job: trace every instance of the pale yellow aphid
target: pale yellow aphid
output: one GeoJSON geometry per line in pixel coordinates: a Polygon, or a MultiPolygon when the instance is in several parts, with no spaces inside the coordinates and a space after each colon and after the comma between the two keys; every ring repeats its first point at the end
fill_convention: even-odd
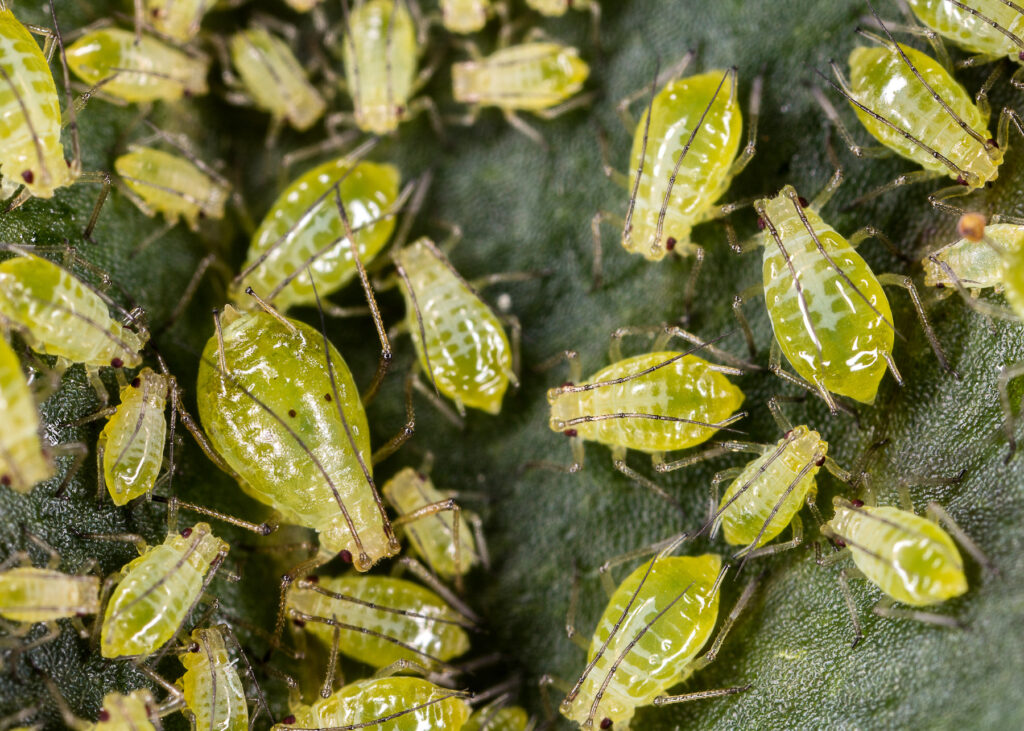
{"type": "Polygon", "coordinates": [[[108,693],[103,699],[103,704],[95,722],[82,719],[74,715],[60,697],[56,695],[56,689],[48,678],[47,682],[57,701],[67,728],[77,731],[158,731],[160,727],[159,722],[161,711],[150,690],[146,689],[133,690],[127,695],[119,693],[108,693]]]}
{"type": "Polygon", "coordinates": [[[218,0],[145,0],[142,4],[144,19],[159,33],[181,43],[186,43],[198,34],[204,15],[215,6],[218,0]]]}
{"type": "Polygon", "coordinates": [[[181,689],[193,731],[247,731],[249,724],[248,702],[243,684],[233,661],[230,657],[221,632],[216,628],[194,629],[186,652],[178,656],[187,671],[176,683],[181,689]]]}
{"type": "Polygon", "coordinates": [[[535,727],[527,713],[521,706],[502,706],[495,702],[474,712],[461,731],[529,731],[535,727]]]}
{"type": "Polygon", "coordinates": [[[0,484],[22,493],[28,493],[33,486],[52,477],[54,473],[54,466],[45,451],[40,437],[41,431],[40,417],[33,396],[17,355],[4,337],[0,336],[0,414],[4,415],[4,425],[0,433],[0,484]]]}
{"type": "Polygon", "coordinates": [[[503,3],[494,3],[490,0],[441,0],[442,23],[445,29],[452,33],[461,34],[475,33],[483,29],[491,15],[498,11],[504,12],[503,3]]]}
{"type": "Polygon", "coordinates": [[[308,12],[319,5],[323,0],[285,0],[285,3],[294,10],[301,13],[308,12]]]}

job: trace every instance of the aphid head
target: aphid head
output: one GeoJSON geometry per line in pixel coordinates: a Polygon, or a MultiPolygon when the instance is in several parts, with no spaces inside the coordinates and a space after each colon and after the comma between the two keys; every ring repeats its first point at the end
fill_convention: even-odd
{"type": "Polygon", "coordinates": [[[660,202],[656,205],[642,201],[638,197],[630,224],[622,233],[622,245],[628,252],[640,254],[650,261],[661,261],[670,251],[685,256],[692,252],[693,247],[689,239],[691,227],[669,208],[666,211],[659,230],[660,202]]]}
{"type": "Polygon", "coordinates": [[[549,389],[547,396],[551,411],[549,422],[549,427],[554,431],[559,433],[576,432],[567,424],[581,415],[579,394],[570,382],[559,387],[549,389]]]}
{"type": "Polygon", "coordinates": [[[804,218],[813,229],[822,223],[822,219],[811,207],[806,198],[801,197],[792,185],[787,185],[775,197],[757,200],[754,207],[759,216],[758,225],[764,233],[763,244],[774,250],[776,234],[785,245],[787,238],[807,234],[804,218]]]}

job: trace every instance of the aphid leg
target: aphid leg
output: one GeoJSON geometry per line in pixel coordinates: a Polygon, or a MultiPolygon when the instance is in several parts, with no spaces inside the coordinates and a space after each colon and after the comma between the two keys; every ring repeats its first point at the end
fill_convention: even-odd
{"type": "Polygon", "coordinates": [[[600,209],[591,219],[592,245],[592,277],[591,292],[599,290],[603,283],[603,249],[600,229],[601,223],[608,223],[620,229],[624,229],[626,225],[625,219],[617,214],[600,209]]]}
{"type": "Polygon", "coordinates": [[[371,465],[375,466],[398,450],[415,433],[415,414],[412,397],[412,392],[416,376],[415,371],[411,370],[405,379],[404,396],[405,400],[406,420],[405,424],[400,428],[399,432],[373,453],[371,459],[371,465]]]}
{"type": "Polygon", "coordinates": [[[682,532],[648,545],[624,553],[606,560],[598,569],[598,573],[603,590],[609,598],[615,593],[617,586],[611,572],[615,567],[653,554],[656,556],[655,560],[670,555],[682,544],[694,536],[686,532],[682,532]]]}
{"type": "Polygon", "coordinates": [[[753,358],[757,356],[757,349],[754,340],[753,333],[748,320],[742,310],[744,302],[757,295],[763,294],[763,286],[759,284],[749,288],[743,292],[734,296],[732,306],[734,316],[744,337],[750,357],[753,358]]]}
{"type": "Polygon", "coordinates": [[[216,451],[198,424],[187,410],[181,400],[180,392],[177,388],[171,390],[173,407],[177,412],[186,428],[192,435],[199,447],[214,464],[241,484],[245,482],[223,459],[216,451]]]}
{"type": "Polygon", "coordinates": [[[63,477],[58,487],[53,496],[57,498],[62,496],[81,467],[89,452],[87,445],[81,442],[72,442],[51,446],[46,448],[51,456],[69,456],[73,458],[71,465],[65,472],[63,477]]]}
{"type": "Polygon", "coordinates": [[[550,147],[540,132],[524,120],[515,112],[507,109],[506,109],[502,110],[504,118],[515,129],[527,137],[545,150],[549,150],[550,147]]]}
{"type": "Polygon", "coordinates": [[[607,133],[603,127],[598,124],[596,126],[596,134],[599,147],[602,165],[602,169],[606,177],[624,190],[629,191],[631,187],[629,183],[629,177],[615,168],[611,162],[607,133]]]}
{"type": "Polygon", "coordinates": [[[790,525],[792,535],[790,541],[770,545],[747,551],[744,555],[745,560],[776,554],[788,550],[799,547],[803,541],[803,525],[799,515],[794,515],[790,525]]]}
{"type": "Polygon", "coordinates": [[[577,612],[579,600],[581,582],[578,562],[574,558],[573,563],[573,574],[569,600],[566,614],[565,627],[567,637],[576,645],[584,651],[588,651],[589,645],[586,639],[577,632],[576,626],[577,612]]]}
{"type": "Polygon", "coordinates": [[[845,568],[838,573],[838,581],[850,618],[854,633],[854,638],[851,643],[851,649],[856,647],[863,638],[864,634],[853,595],[850,589],[848,579],[850,576],[859,575],[860,573],[857,569],[845,568]]]}
{"type": "Polygon", "coordinates": [[[555,713],[550,694],[550,687],[553,687],[561,693],[568,694],[572,692],[574,686],[571,682],[550,674],[543,674],[538,681],[538,686],[545,715],[549,723],[553,723],[555,713]]]}
{"type": "Polygon", "coordinates": [[[775,375],[783,380],[810,392],[822,398],[828,406],[832,415],[837,415],[839,411],[839,406],[827,389],[822,384],[813,384],[787,372],[781,365],[781,350],[773,337],[770,354],[770,361],[769,370],[775,375]]]}
{"type": "Polygon", "coordinates": [[[391,573],[395,577],[407,570],[411,572],[438,594],[450,605],[474,624],[480,625],[482,620],[473,610],[422,563],[412,558],[406,557],[397,558],[397,562],[391,573]]]}
{"type": "MultiPolygon", "coordinates": [[[[812,94],[824,113],[852,153],[859,158],[884,158],[893,154],[890,149],[881,145],[874,145],[867,147],[858,144],[832,104],[819,87],[813,87],[811,90],[812,94]]],[[[839,67],[834,61],[830,62],[833,73],[839,81],[840,87],[844,90],[849,88],[848,83],[843,77],[839,67]]],[[[833,83],[818,72],[829,84],[833,83]]]]}
{"type": "MultiPolygon", "coordinates": [[[[720,628],[708,652],[693,661],[690,667],[695,671],[705,668],[715,660],[722,644],[738,618],[746,607],[758,586],[761,577],[756,577],[747,582],[741,595],[720,628]]],[[[717,592],[729,566],[724,565],[712,592],[717,592]]],[[[678,702],[666,699],[661,704],[672,702],[678,702]]],[[[732,688],[731,692],[740,692],[732,688]]]]}
{"type": "Polygon", "coordinates": [[[875,239],[882,243],[890,253],[905,262],[910,263],[915,262],[915,258],[907,255],[898,248],[891,239],[882,232],[872,226],[865,226],[853,233],[847,240],[851,247],[855,248],[861,244],[864,240],[871,238],[875,239]]]}
{"type": "Polygon", "coordinates": [[[425,398],[440,412],[442,416],[459,429],[463,429],[465,424],[462,418],[454,411],[449,406],[436,392],[425,385],[416,373],[412,377],[412,387],[425,398]]]}
{"type": "Polygon", "coordinates": [[[107,418],[113,415],[117,410],[117,406],[106,406],[98,411],[67,423],[66,427],[80,427],[97,420],[107,418]]]}
{"type": "Polygon", "coordinates": [[[451,539],[453,543],[455,575],[454,579],[456,588],[459,593],[463,593],[464,587],[463,576],[464,572],[460,536],[462,510],[452,497],[441,501],[425,505],[409,513],[401,515],[392,521],[392,526],[396,527],[434,516],[441,512],[448,511],[452,513],[451,539]]]}
{"type": "Polygon", "coordinates": [[[1002,73],[1003,65],[998,63],[982,84],[975,96],[975,102],[984,118],[989,119],[992,112],[988,95],[991,89],[1002,73]]]}
{"type": "MultiPolygon", "coordinates": [[[[654,462],[654,470],[660,473],[665,473],[688,467],[707,460],[736,451],[747,451],[743,443],[737,441],[718,444],[693,455],[669,462],[665,462],[662,454],[662,459],[654,462]]],[[[758,444],[757,451],[761,451],[758,444]]]]}
{"type": "Polygon", "coordinates": [[[933,520],[942,523],[971,556],[988,572],[993,575],[998,576],[1000,572],[993,562],[982,552],[980,548],[946,511],[938,502],[930,501],[927,506],[926,511],[927,516],[933,520]]]}
{"type": "MultiPolygon", "coordinates": [[[[649,490],[662,499],[676,507],[681,513],[685,512],[679,502],[662,488],[648,478],[640,474],[626,463],[627,451],[625,447],[614,447],[611,453],[614,468],[639,486],[649,490]]],[[[658,455],[652,455],[652,462],[657,463],[658,455]]]]}
{"type": "Polygon", "coordinates": [[[184,695],[181,689],[169,682],[140,660],[137,660],[132,663],[135,669],[145,676],[152,682],[164,689],[167,694],[166,698],[159,706],[157,710],[157,716],[161,717],[170,713],[184,706],[185,704],[184,695]]]}
{"type": "Polygon", "coordinates": [[[83,172],[78,175],[75,183],[101,183],[102,187],[87,224],[83,232],[83,238],[92,243],[96,243],[92,237],[102,207],[109,194],[112,185],[112,181],[109,173],[101,172],[83,172]]]}
{"type": "Polygon", "coordinates": [[[93,366],[85,366],[86,376],[104,408],[109,402],[110,397],[105,385],[99,376],[98,368],[93,366]]]}
{"type": "Polygon", "coordinates": [[[893,606],[894,602],[887,597],[883,597],[873,608],[873,613],[884,618],[895,619],[909,619],[924,623],[952,629],[964,629],[965,625],[954,618],[945,615],[917,610],[906,609],[893,606]]]}
{"type": "MultiPolygon", "coordinates": [[[[122,580],[125,574],[122,570],[106,577],[101,585],[101,589],[99,595],[99,609],[92,624],[89,640],[89,644],[94,652],[98,650],[105,611],[112,592],[116,585],[122,580]]],[[[145,541],[138,536],[134,536],[141,541],[140,554],[145,550],[145,541]]]]}
{"type": "Polygon", "coordinates": [[[567,113],[586,106],[592,103],[596,97],[596,93],[584,93],[555,106],[544,109],[533,111],[535,115],[545,120],[552,120],[567,113]]]}
{"type": "MultiPolygon", "coordinates": [[[[717,525],[718,507],[720,500],[720,492],[719,487],[722,482],[735,479],[741,475],[745,468],[737,466],[716,472],[710,483],[708,497],[709,508],[707,521],[697,534],[710,530],[709,537],[713,538],[717,534],[719,525],[717,525]]],[[[764,450],[760,445],[751,445],[755,447],[758,454],[764,450]]]]}
{"type": "Polygon", "coordinates": [[[676,62],[662,71],[655,70],[655,74],[651,84],[643,86],[619,100],[616,106],[616,111],[626,130],[631,134],[636,130],[637,122],[633,117],[629,110],[633,103],[645,96],[650,96],[651,103],[658,87],[682,74],[696,56],[696,50],[689,50],[676,62]]]}
{"type": "MultiPolygon", "coordinates": [[[[928,195],[929,202],[934,208],[959,218],[969,211],[948,201],[968,195],[973,191],[969,185],[954,184],[940,189],[928,195]]],[[[903,183],[897,183],[898,179],[882,189],[860,198],[855,203],[897,187],[903,183]]],[[[900,177],[910,177],[927,171],[919,171],[915,173],[911,173],[900,177]]],[[[1010,222],[1019,223],[1018,219],[1010,222]]]]}
{"type": "Polygon", "coordinates": [[[714,343],[731,333],[726,333],[709,341],[677,326],[666,326],[663,333],[655,342],[653,349],[660,350],[674,338],[678,337],[696,346],[692,352],[699,350],[705,350],[716,358],[732,364],[733,367],[720,366],[713,364],[709,365],[711,369],[727,375],[743,375],[746,370],[763,371],[762,367],[748,361],[745,361],[717,347],[714,343]]]}
{"type": "Polygon", "coordinates": [[[937,359],[944,370],[959,379],[959,374],[952,368],[929,321],[919,294],[910,276],[884,273],[877,276],[879,282],[884,286],[898,286],[906,290],[912,302],[921,324],[923,330],[937,359]]]}
{"type": "MultiPolygon", "coordinates": [[[[338,656],[341,633],[341,627],[335,623],[333,630],[332,638],[324,681],[320,690],[320,696],[327,699],[333,691],[338,662],[338,656]]],[[[332,615],[332,620],[337,620],[336,616],[332,615]]],[[[342,684],[344,684],[344,679],[342,675],[342,684]]]]}
{"type": "Polygon", "coordinates": [[[156,502],[166,503],[168,507],[167,517],[168,523],[168,529],[171,533],[176,531],[177,513],[178,509],[184,509],[217,519],[234,526],[254,533],[261,536],[267,536],[276,529],[276,525],[264,522],[265,523],[256,524],[210,508],[183,501],[174,496],[167,498],[154,495],[152,499],[156,502]]]}

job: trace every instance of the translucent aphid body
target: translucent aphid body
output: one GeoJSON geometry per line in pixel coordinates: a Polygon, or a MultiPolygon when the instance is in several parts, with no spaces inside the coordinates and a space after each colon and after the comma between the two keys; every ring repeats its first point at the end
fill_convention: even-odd
{"type": "Polygon", "coordinates": [[[323,114],[326,104],[320,94],[309,82],[303,68],[285,42],[259,27],[253,27],[232,36],[230,46],[232,63],[240,77],[246,92],[254,101],[256,106],[270,113],[274,120],[287,120],[291,126],[300,131],[308,130],[323,114]]]}
{"type": "Polygon", "coordinates": [[[796,427],[775,445],[767,447],[762,455],[748,463],[741,473],[730,485],[721,499],[714,529],[722,528],[726,540],[729,544],[757,548],[779,535],[793,520],[809,496],[813,498],[817,490],[815,477],[827,454],[828,445],[817,432],[801,425],[796,427]]]}
{"type": "Polygon", "coordinates": [[[576,685],[576,692],[561,703],[561,715],[587,728],[626,729],[637,708],[651,704],[669,688],[687,679],[694,669],[691,665],[711,635],[717,620],[719,600],[716,583],[721,567],[721,558],[713,553],[697,557],[663,556],[642,564],[618,586],[599,620],[590,644],[587,669],[576,685]]]}
{"type": "MultiPolygon", "coordinates": [[[[442,579],[449,580],[467,573],[479,560],[476,543],[466,523],[466,519],[470,517],[463,510],[458,537],[458,556],[454,533],[454,516],[451,511],[444,511],[407,523],[403,528],[415,553],[442,579]]],[[[432,504],[439,503],[448,497],[436,488],[429,477],[410,468],[404,468],[383,486],[382,491],[385,498],[396,510],[400,516],[407,515],[432,504]]]]}
{"type": "Polygon", "coordinates": [[[968,587],[961,556],[952,539],[938,524],[908,511],[888,506],[857,506],[837,501],[835,517],[826,524],[834,536],[846,544],[858,569],[888,596],[899,602],[918,607],[936,604],[965,593],[968,587]]]}
{"type": "Polygon", "coordinates": [[[32,349],[43,354],[55,356],[66,363],[83,363],[88,369],[106,366],[133,368],[141,364],[141,351],[147,336],[130,331],[110,316],[108,307],[101,297],[70,273],[50,261],[28,254],[20,254],[0,263],[0,315],[15,325],[32,349]]]}
{"type": "Polygon", "coordinates": [[[406,304],[406,322],[422,368],[441,394],[453,400],[461,411],[464,405],[497,415],[500,411],[502,400],[510,380],[515,378],[509,341],[498,318],[466,281],[458,274],[444,255],[431,240],[422,238],[395,254],[396,265],[401,269],[399,282],[406,304]]]}
{"type": "Polygon", "coordinates": [[[441,0],[442,21],[445,29],[452,33],[463,34],[475,33],[483,29],[489,16],[493,11],[491,0],[441,0]]]}
{"type": "Polygon", "coordinates": [[[311,705],[297,704],[292,707],[294,723],[275,725],[276,731],[287,731],[291,728],[317,729],[340,728],[365,728],[377,731],[461,731],[470,715],[470,709],[459,692],[440,687],[426,680],[413,677],[388,677],[358,681],[349,684],[311,705]]]}
{"type": "Polygon", "coordinates": [[[994,144],[987,144],[993,138],[988,129],[989,115],[987,109],[976,105],[966,90],[937,62],[925,54],[901,43],[900,48],[929,86],[975,134],[971,135],[939,104],[900,54],[890,46],[855,48],[850,55],[850,93],[854,101],[890,122],[885,124],[853,103],[854,112],[871,135],[884,145],[929,171],[948,175],[970,188],[977,188],[997,178],[1004,151],[994,144]],[[906,137],[899,130],[905,131],[929,149],[906,137]],[[945,162],[932,152],[937,151],[945,162]]]}
{"type": "Polygon", "coordinates": [[[5,339],[0,336],[0,414],[4,414],[4,426],[0,433],[0,484],[22,493],[27,493],[34,485],[53,477],[54,466],[44,452],[40,434],[40,416],[27,380],[22,370],[19,358],[5,339]]]}
{"type": "Polygon", "coordinates": [[[6,199],[23,184],[33,197],[50,198],[58,188],[71,184],[75,176],[66,160],[61,140],[62,116],[56,88],[47,59],[30,33],[15,17],[4,1],[0,1],[0,68],[3,77],[0,88],[0,173],[3,177],[0,193],[6,199]]]}
{"type": "Polygon", "coordinates": [[[393,208],[400,194],[400,173],[394,166],[369,162],[354,163],[349,157],[342,157],[311,169],[292,182],[279,196],[252,237],[245,264],[229,293],[234,305],[248,309],[255,303],[244,291],[248,286],[282,312],[295,305],[317,303],[307,268],[312,270],[318,295],[322,297],[340,289],[358,274],[349,240],[333,189],[336,185],[353,233],[360,261],[365,264],[372,260],[387,243],[394,229],[393,208]]]}
{"type": "Polygon", "coordinates": [[[646,113],[636,126],[630,158],[630,190],[636,193],[628,225],[623,231],[622,244],[627,251],[640,254],[650,261],[659,261],[671,251],[684,256],[693,252],[690,236],[692,227],[711,217],[713,205],[727,189],[737,170],[734,166],[742,138],[742,117],[735,88],[736,74],[717,69],[697,75],[670,81],[655,96],[651,105],[649,127],[646,113]],[[679,158],[692,135],[692,141],[680,164],[679,158]]]}
{"type": "Polygon", "coordinates": [[[462,731],[526,731],[529,723],[529,716],[523,708],[516,706],[499,708],[487,707],[482,708],[474,713],[466,724],[462,727],[462,731]]]}
{"type": "Polygon", "coordinates": [[[843,236],[826,223],[812,207],[803,204],[791,186],[786,186],[776,197],[757,201],[755,205],[763,225],[763,284],[766,305],[777,343],[796,373],[822,391],[840,394],[864,403],[872,403],[891,358],[895,332],[889,303],[880,283],[868,265],[843,236]]]}
{"type": "Polygon", "coordinates": [[[98,577],[93,575],[69,575],[53,569],[45,569],[28,566],[20,566],[0,572],[0,617],[14,622],[35,623],[96,614],[100,608],[99,598],[100,582],[98,577]]]}
{"type": "Polygon", "coordinates": [[[597,4],[597,0],[526,0],[527,6],[536,11],[542,15],[550,17],[559,17],[567,13],[569,9],[586,10],[591,6],[597,4]]]}
{"type": "Polygon", "coordinates": [[[580,90],[589,75],[589,67],[579,56],[577,48],[552,42],[530,42],[504,48],[484,58],[454,63],[452,69],[453,96],[457,102],[479,106],[493,106],[506,111],[527,111],[536,112],[550,109],[570,98],[580,90]]]}
{"type": "Polygon", "coordinates": [[[222,561],[229,549],[229,545],[214,535],[207,523],[198,523],[191,528],[168,535],[164,543],[144,549],[140,556],[129,563],[122,570],[124,576],[113,591],[102,621],[100,646],[103,657],[146,656],[158,650],[174,636],[201,595],[211,570],[222,561]]]}
{"type": "Polygon", "coordinates": [[[366,415],[351,373],[339,353],[319,332],[302,323],[260,310],[242,314],[229,305],[222,315],[223,353],[219,352],[217,335],[210,339],[203,354],[196,386],[200,419],[214,449],[239,478],[241,486],[249,495],[278,511],[286,522],[314,529],[319,533],[321,554],[329,556],[348,550],[357,569],[365,571],[380,559],[398,554],[400,547],[390,528],[372,480],[370,438],[366,415]]]}
{"type": "Polygon", "coordinates": [[[171,382],[170,376],[156,373],[147,367],[141,370],[133,381],[121,389],[121,402],[101,432],[98,443],[98,453],[101,457],[104,482],[115,505],[121,505],[152,490],[162,466],[166,432],[165,408],[171,382]]]}
{"type": "Polygon", "coordinates": [[[78,720],[70,726],[77,731],[157,731],[158,726],[153,721],[157,718],[158,706],[149,689],[137,689],[126,695],[118,693],[110,693],[104,696],[99,718],[95,723],[78,720]]]}
{"type": "Polygon", "coordinates": [[[143,35],[137,45],[135,33],[113,27],[89,32],[67,48],[68,67],[86,83],[94,86],[99,85],[103,93],[127,102],[175,101],[185,96],[198,96],[206,94],[208,90],[206,78],[209,64],[207,58],[191,56],[151,36],[143,35]]]}
{"type": "Polygon", "coordinates": [[[1024,35],[1024,15],[1019,8],[1003,0],[971,0],[955,3],[948,0],[908,0],[908,4],[918,20],[929,28],[963,48],[977,54],[994,57],[1004,56],[1018,63],[1021,59],[1022,47],[1019,42],[1024,35]],[[997,24],[1002,30],[995,28],[988,21],[997,24]],[[1016,44],[1011,36],[1017,39],[1016,44]]]}
{"type": "Polygon", "coordinates": [[[245,690],[234,663],[230,657],[220,631],[214,628],[205,628],[192,631],[189,651],[178,656],[187,671],[177,682],[183,693],[194,731],[247,731],[249,716],[245,690]]]}
{"type": "Polygon", "coordinates": [[[343,58],[346,84],[353,101],[356,126],[363,131],[380,135],[394,131],[408,114],[410,100],[414,90],[420,53],[414,22],[404,0],[358,0],[347,16],[346,34],[343,43],[343,58]]]}
{"type": "Polygon", "coordinates": [[[349,575],[338,577],[318,577],[317,582],[302,580],[288,593],[286,611],[291,617],[304,623],[304,628],[329,646],[333,643],[335,627],[340,627],[338,649],[342,654],[377,668],[385,667],[399,660],[409,660],[421,666],[428,666],[460,656],[469,650],[469,638],[463,627],[468,621],[432,591],[418,584],[400,578],[349,575]]]}
{"type": "Polygon", "coordinates": [[[309,12],[318,5],[319,5],[322,0],[285,0],[286,4],[295,11],[300,13],[309,12]]]}
{"type": "Polygon", "coordinates": [[[159,33],[181,43],[186,43],[197,35],[204,16],[216,4],[215,0],[145,0],[144,5],[145,20],[159,33]]]}
{"type": "Polygon", "coordinates": [[[133,146],[129,152],[117,158],[114,164],[116,172],[142,203],[140,207],[148,215],[162,214],[172,224],[183,218],[192,231],[198,230],[199,218],[220,219],[224,216],[225,204],[230,194],[230,189],[224,182],[216,180],[183,157],[149,147],[133,146]]]}
{"type": "MultiPolygon", "coordinates": [[[[1024,302],[1024,283],[1021,279],[1019,259],[1024,255],[1024,226],[1012,224],[991,224],[984,227],[984,237],[996,245],[998,249],[983,241],[963,238],[936,251],[922,259],[926,286],[955,287],[954,277],[968,290],[994,288],[996,292],[1005,290],[1008,299],[1024,302]],[[1010,297],[1009,288],[1015,288],[1018,292],[1014,298],[1010,297]],[[953,273],[953,278],[941,265],[946,264],[953,273]]],[[[1020,312],[1024,318],[1024,307],[1018,307],[1020,312]]]]}
{"type": "Polygon", "coordinates": [[[668,351],[648,353],[627,358],[602,369],[581,383],[567,384],[547,391],[551,414],[549,425],[553,431],[611,446],[652,453],[684,449],[704,442],[718,430],[715,424],[725,421],[736,412],[744,400],[744,394],[710,363],[694,355],[668,351]]]}

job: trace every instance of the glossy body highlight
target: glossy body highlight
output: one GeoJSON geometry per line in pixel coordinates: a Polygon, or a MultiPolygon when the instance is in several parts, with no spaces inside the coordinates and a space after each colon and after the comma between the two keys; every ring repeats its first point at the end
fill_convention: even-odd
{"type": "Polygon", "coordinates": [[[0,335],[0,414],[4,415],[4,427],[0,432],[0,484],[23,494],[28,493],[35,485],[52,477],[55,471],[54,466],[42,448],[40,416],[19,359],[7,341],[0,335]]]}
{"type": "Polygon", "coordinates": [[[230,194],[230,186],[213,178],[190,161],[180,156],[149,147],[133,146],[130,152],[120,156],[114,162],[115,170],[128,188],[144,205],[139,207],[148,215],[162,214],[172,224],[183,218],[191,230],[197,231],[201,217],[218,220],[224,217],[225,204],[230,194]]]}
{"type": "Polygon", "coordinates": [[[215,628],[195,629],[191,635],[191,648],[179,657],[187,672],[176,682],[182,691],[194,731],[247,731],[249,718],[246,694],[234,662],[230,657],[220,631],[215,628]]]}
{"type": "MultiPolygon", "coordinates": [[[[907,0],[907,4],[920,22],[940,35],[968,51],[980,55],[997,57],[1004,56],[1015,62],[1021,62],[1022,48],[1003,32],[997,29],[977,15],[947,0],[907,0]]],[[[1003,0],[971,0],[963,3],[1020,40],[1024,35],[1024,14],[1018,8],[1003,0]]]]}

